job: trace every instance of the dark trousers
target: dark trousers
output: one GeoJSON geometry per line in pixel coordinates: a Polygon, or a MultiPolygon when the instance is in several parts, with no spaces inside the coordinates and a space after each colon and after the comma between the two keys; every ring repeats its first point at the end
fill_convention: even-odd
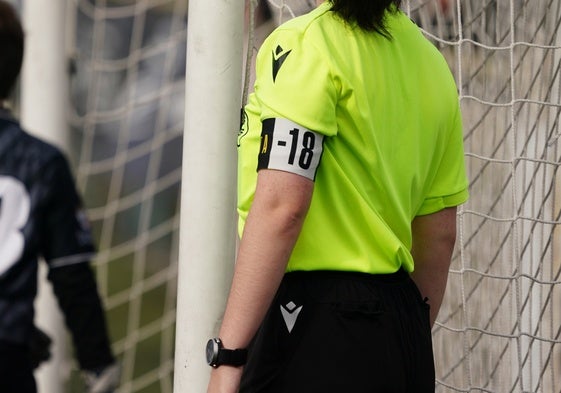
{"type": "Polygon", "coordinates": [[[35,380],[33,374],[33,370],[27,346],[10,343],[0,340],[0,392],[5,393],[37,393],[35,380]]]}
{"type": "Polygon", "coordinates": [[[435,393],[435,376],[428,306],[407,273],[400,271],[390,275],[376,275],[342,272],[296,272],[287,274],[263,323],[250,346],[248,362],[244,369],[240,393],[435,393]]]}

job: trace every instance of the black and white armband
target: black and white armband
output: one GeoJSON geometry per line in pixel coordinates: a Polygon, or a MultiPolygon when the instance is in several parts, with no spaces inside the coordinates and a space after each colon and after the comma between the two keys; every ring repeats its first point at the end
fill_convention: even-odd
{"type": "Polygon", "coordinates": [[[258,162],[258,170],[263,169],[273,169],[285,171],[303,176],[313,181],[322,156],[324,135],[308,129],[284,118],[269,118],[262,121],[262,128],[261,139],[258,162]]]}

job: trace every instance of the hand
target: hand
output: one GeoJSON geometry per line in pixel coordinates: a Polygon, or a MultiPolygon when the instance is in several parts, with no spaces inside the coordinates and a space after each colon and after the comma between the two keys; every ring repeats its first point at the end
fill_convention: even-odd
{"type": "Polygon", "coordinates": [[[239,388],[241,376],[244,368],[240,367],[221,366],[217,368],[212,370],[211,373],[210,381],[208,386],[207,393],[237,393],[239,388]]]}
{"type": "Polygon", "coordinates": [[[83,370],[82,375],[85,385],[85,393],[113,393],[119,384],[120,376],[120,365],[116,362],[98,370],[83,370]]]}

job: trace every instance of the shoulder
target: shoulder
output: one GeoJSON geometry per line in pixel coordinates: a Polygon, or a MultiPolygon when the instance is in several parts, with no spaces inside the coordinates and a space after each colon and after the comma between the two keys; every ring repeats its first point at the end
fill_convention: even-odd
{"type": "Polygon", "coordinates": [[[22,130],[20,138],[20,144],[21,154],[40,163],[44,166],[50,163],[61,162],[67,162],[61,150],[54,145],[40,138],[30,134],[26,131],[22,130]]]}
{"type": "Polygon", "coordinates": [[[0,166],[0,171],[5,174],[17,177],[24,181],[33,179],[39,173],[44,173],[54,167],[58,168],[68,166],[67,159],[59,148],[50,143],[30,134],[21,128],[17,122],[7,122],[3,120],[0,123],[0,151],[3,151],[0,166]]]}
{"type": "Polygon", "coordinates": [[[331,7],[327,1],[311,11],[299,16],[293,18],[283,23],[274,30],[277,31],[305,31],[311,27],[323,23],[326,19],[330,17],[331,13],[330,11],[331,7]]]}
{"type": "Polygon", "coordinates": [[[61,150],[53,144],[45,140],[30,133],[21,127],[19,123],[13,121],[11,126],[17,129],[17,138],[14,145],[18,146],[18,151],[23,155],[32,155],[35,159],[44,163],[54,158],[60,158],[64,156],[61,150]]]}
{"type": "Polygon", "coordinates": [[[333,16],[330,10],[329,3],[326,2],[310,12],[292,19],[282,24],[278,27],[267,37],[261,48],[274,49],[280,44],[291,46],[298,46],[307,44],[312,45],[316,44],[322,40],[322,31],[327,26],[333,22],[333,16]]]}

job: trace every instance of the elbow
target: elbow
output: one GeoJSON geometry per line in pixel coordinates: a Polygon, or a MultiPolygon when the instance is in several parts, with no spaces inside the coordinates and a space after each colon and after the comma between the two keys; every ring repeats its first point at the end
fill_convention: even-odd
{"type": "Polygon", "coordinates": [[[454,249],[457,238],[457,231],[455,226],[451,226],[448,231],[444,231],[444,232],[440,234],[440,242],[447,248],[451,250],[453,250],[454,249]]]}
{"type": "Polygon", "coordinates": [[[251,209],[251,213],[263,220],[265,220],[279,232],[284,232],[300,229],[305,219],[311,203],[313,191],[313,182],[306,178],[293,174],[280,171],[260,171],[254,200],[251,209]]]}
{"type": "Polygon", "coordinates": [[[271,217],[274,224],[281,233],[287,233],[300,230],[306,217],[309,206],[308,204],[304,204],[296,205],[293,204],[289,205],[281,205],[271,208],[271,217]]]}

